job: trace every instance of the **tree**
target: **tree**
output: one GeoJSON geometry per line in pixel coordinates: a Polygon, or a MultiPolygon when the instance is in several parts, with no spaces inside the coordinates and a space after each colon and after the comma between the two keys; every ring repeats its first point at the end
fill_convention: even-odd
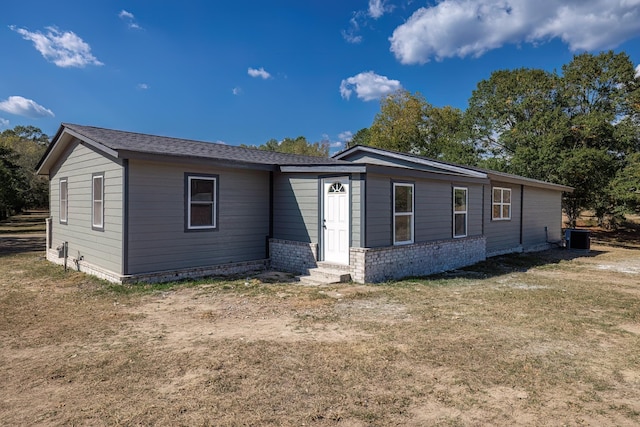
{"type": "Polygon", "coordinates": [[[350,141],[346,144],[346,148],[350,148],[359,145],[371,145],[370,143],[371,137],[371,133],[370,128],[363,128],[356,132],[350,141]]]}
{"type": "Polygon", "coordinates": [[[565,210],[574,226],[578,215],[585,209],[593,209],[601,222],[616,211],[616,200],[611,193],[611,182],[625,163],[626,157],[639,149],[639,128],[640,94],[633,64],[625,53],[604,52],[598,55],[584,54],[575,56],[571,62],[562,67],[563,75],[532,69],[503,70],[492,73],[489,79],[480,82],[470,98],[466,119],[474,139],[491,157],[491,161],[500,164],[505,171],[533,178],[551,181],[571,186],[577,189],[571,194],[567,194],[564,200],[565,210]]]}
{"type": "Polygon", "coordinates": [[[23,202],[23,194],[25,187],[24,180],[19,167],[16,162],[17,154],[9,148],[0,146],[0,219],[4,219],[13,213],[22,208],[23,202]]]}
{"type": "Polygon", "coordinates": [[[575,56],[571,62],[562,67],[563,75],[559,91],[559,102],[568,119],[570,131],[565,135],[563,149],[579,159],[585,159],[581,154],[592,153],[586,159],[593,163],[582,163],[583,169],[591,169],[596,178],[588,181],[591,185],[579,182],[571,175],[566,177],[567,181],[580,186],[579,190],[566,197],[567,201],[579,204],[576,199],[581,197],[581,193],[589,193],[589,197],[583,197],[582,209],[593,209],[601,225],[605,224],[605,215],[614,219],[618,210],[612,192],[612,183],[626,162],[626,158],[638,148],[638,106],[632,103],[638,91],[638,85],[633,64],[626,54],[609,51],[596,56],[587,53],[575,56]]]}
{"type": "Polygon", "coordinates": [[[616,176],[611,183],[611,193],[613,198],[616,202],[615,205],[622,213],[631,212],[640,213],[640,151],[627,157],[626,162],[624,167],[618,170],[616,176]]]}
{"type": "Polygon", "coordinates": [[[405,90],[400,90],[382,99],[379,113],[375,117],[372,125],[366,133],[361,129],[362,140],[373,146],[396,151],[422,155],[430,158],[473,165],[478,162],[478,153],[468,136],[465,126],[464,115],[461,110],[447,106],[442,108],[435,107],[428,103],[424,97],[418,93],[412,94],[405,90]]]}
{"type": "Polygon", "coordinates": [[[472,137],[490,157],[499,158],[510,172],[538,179],[551,179],[558,178],[551,172],[553,161],[559,154],[557,149],[563,137],[563,125],[562,112],[556,104],[557,76],[542,70],[522,69],[513,70],[502,70],[492,73],[489,79],[481,81],[472,94],[466,114],[467,125],[472,131],[472,137]]]}
{"type": "MultiPolygon", "coordinates": [[[[271,139],[264,144],[256,147],[261,150],[293,154],[322,157],[328,157],[329,153],[329,143],[325,141],[312,143],[308,142],[304,136],[300,136],[294,139],[288,137],[279,142],[275,139],[271,139]]],[[[240,145],[244,147],[250,147],[246,145],[240,145]]]]}
{"type": "Polygon", "coordinates": [[[425,133],[425,126],[427,110],[431,107],[420,93],[412,94],[405,90],[400,90],[380,99],[380,112],[376,114],[370,130],[370,145],[376,147],[402,152],[418,154],[424,145],[425,133]]]}
{"type": "Polygon", "coordinates": [[[36,175],[35,167],[47,148],[49,141],[48,137],[38,128],[31,126],[16,126],[15,128],[6,130],[0,133],[0,145],[2,162],[0,166],[3,170],[0,179],[3,195],[0,203],[5,212],[15,212],[25,208],[48,207],[48,181],[46,177],[36,175]]]}

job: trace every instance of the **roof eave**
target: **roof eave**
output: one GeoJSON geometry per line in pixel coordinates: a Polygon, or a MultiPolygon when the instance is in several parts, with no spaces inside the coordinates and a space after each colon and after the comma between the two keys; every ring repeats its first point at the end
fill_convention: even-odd
{"type": "Polygon", "coordinates": [[[51,167],[54,164],[58,157],[65,149],[67,144],[75,138],[83,142],[97,150],[106,154],[114,158],[119,158],[118,151],[110,148],[102,144],[76,132],[70,129],[64,124],[62,124],[50,144],[43,156],[36,167],[36,173],[39,175],[49,175],[51,167]]]}
{"type": "Polygon", "coordinates": [[[333,158],[340,160],[344,157],[356,151],[360,151],[378,154],[392,158],[438,169],[458,175],[464,175],[476,178],[486,178],[487,174],[483,172],[473,170],[462,166],[458,166],[434,160],[412,156],[372,147],[357,145],[334,155],[333,158]]]}
{"type": "Polygon", "coordinates": [[[321,173],[325,172],[330,173],[366,173],[366,165],[360,164],[321,164],[319,165],[279,165],[280,171],[286,173],[299,172],[316,173],[320,172],[321,173]]]}

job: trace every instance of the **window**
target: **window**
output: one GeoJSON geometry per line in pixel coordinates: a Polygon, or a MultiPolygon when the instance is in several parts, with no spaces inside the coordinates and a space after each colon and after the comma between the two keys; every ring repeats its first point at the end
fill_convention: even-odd
{"type": "Polygon", "coordinates": [[[328,191],[328,193],[344,193],[347,191],[346,190],[342,183],[338,182],[334,182],[330,187],[328,191]]]}
{"type": "Polygon", "coordinates": [[[467,188],[454,187],[453,192],[453,197],[454,201],[453,206],[453,238],[461,237],[465,237],[467,233],[468,192],[467,188]]]}
{"type": "Polygon", "coordinates": [[[511,189],[508,188],[494,187],[492,197],[492,219],[497,220],[511,220],[511,189]]]}
{"type": "Polygon", "coordinates": [[[92,178],[93,185],[92,186],[92,228],[100,230],[104,229],[104,175],[100,174],[95,174],[92,178]]]}
{"type": "Polygon", "coordinates": [[[406,244],[413,243],[414,239],[414,219],[413,212],[414,200],[413,196],[414,184],[394,183],[393,188],[394,210],[394,232],[393,234],[394,244],[406,244]]]}
{"type": "Polygon", "coordinates": [[[67,178],[61,178],[59,181],[59,221],[64,224],[68,223],[68,182],[67,178]]]}
{"type": "Polygon", "coordinates": [[[216,220],[217,212],[217,177],[201,176],[188,176],[187,181],[188,194],[187,211],[187,229],[192,230],[215,229],[217,226],[216,220]]]}

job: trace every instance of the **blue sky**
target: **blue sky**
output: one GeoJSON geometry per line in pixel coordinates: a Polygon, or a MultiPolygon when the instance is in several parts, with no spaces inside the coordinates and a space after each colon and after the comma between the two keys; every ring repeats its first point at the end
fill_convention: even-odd
{"type": "Polygon", "coordinates": [[[305,136],[311,142],[330,140],[334,152],[357,130],[370,126],[379,108],[379,98],[399,88],[422,93],[432,105],[464,108],[477,83],[496,70],[524,67],[559,71],[578,52],[625,51],[636,65],[640,63],[640,0],[480,0],[402,1],[398,0],[318,1],[178,1],[166,0],[106,1],[55,1],[5,0],[0,7],[0,130],[20,125],[35,125],[52,137],[62,122],[225,143],[259,145],[272,138],[305,136]]]}

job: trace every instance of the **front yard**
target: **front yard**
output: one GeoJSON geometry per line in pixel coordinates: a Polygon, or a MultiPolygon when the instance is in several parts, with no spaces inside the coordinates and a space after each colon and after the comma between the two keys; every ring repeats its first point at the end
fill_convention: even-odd
{"type": "Polygon", "coordinates": [[[593,245],[591,253],[556,251],[496,258],[472,268],[440,276],[369,286],[349,284],[320,288],[256,278],[229,281],[217,280],[154,286],[114,286],[47,263],[36,253],[0,253],[0,425],[305,425],[310,426],[451,425],[640,425],[640,249],[633,245],[593,245]]]}

